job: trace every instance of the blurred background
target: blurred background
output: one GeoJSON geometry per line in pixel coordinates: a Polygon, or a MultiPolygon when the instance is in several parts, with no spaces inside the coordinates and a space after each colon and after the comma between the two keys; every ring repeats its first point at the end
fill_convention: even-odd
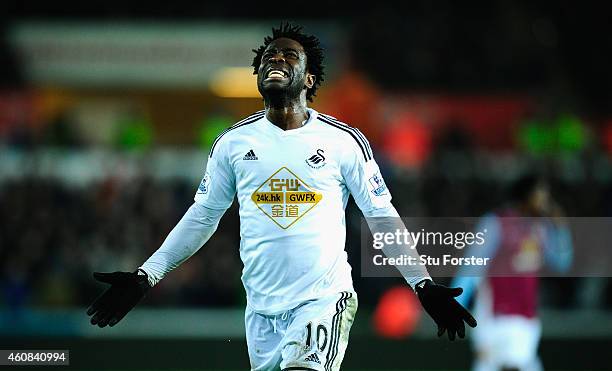
{"type": "MultiPolygon", "coordinates": [[[[140,307],[116,328],[100,330],[89,325],[83,309],[104,289],[91,278],[92,271],[134,270],[155,250],[192,202],[213,139],[226,127],[263,107],[251,70],[252,52],[281,20],[295,20],[320,38],[326,51],[326,77],[312,107],[359,128],[367,135],[401,216],[479,216],[504,202],[508,186],[528,169],[548,177],[554,199],[570,217],[612,217],[612,13],[603,5],[574,2],[535,5],[501,0],[474,7],[451,1],[419,1],[402,4],[349,6],[337,1],[309,2],[290,15],[276,4],[243,3],[148,4],[145,8],[124,2],[101,5],[8,5],[1,16],[0,43],[0,344],[3,349],[71,349],[72,369],[248,369],[243,326],[245,295],[240,280],[238,218],[236,204],[225,215],[215,235],[203,249],[151,291],[140,307]]],[[[348,209],[348,251],[360,305],[344,365],[346,369],[468,369],[472,358],[468,341],[453,343],[436,340],[432,323],[411,300],[391,304],[392,311],[411,313],[396,339],[384,335],[376,319],[383,295],[403,281],[360,277],[360,211],[351,203],[348,209]]],[[[543,336],[540,353],[545,369],[612,369],[605,352],[612,344],[612,281],[607,277],[542,279],[540,301],[543,336]]]]}

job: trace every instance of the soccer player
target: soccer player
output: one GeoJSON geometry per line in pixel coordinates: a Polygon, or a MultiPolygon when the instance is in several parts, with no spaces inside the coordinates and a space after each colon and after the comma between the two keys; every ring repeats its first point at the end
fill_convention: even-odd
{"type": "MultiPolygon", "coordinates": [[[[349,333],[357,308],[357,299],[345,250],[345,207],[351,193],[366,218],[398,217],[367,140],[360,131],[308,107],[323,79],[323,52],[316,37],[304,34],[299,26],[283,24],[255,50],[253,65],[259,91],[264,99],[265,109],[251,115],[222,132],[212,144],[205,173],[195,196],[195,201],[158,250],[136,272],[94,273],[95,278],[112,286],[88,309],[92,324],[102,327],[115,325],[138,303],[148,289],[197,251],[213,234],[221,217],[237,193],[240,209],[240,256],[244,265],[242,279],[247,295],[245,318],[247,345],[252,370],[339,370],[347,345],[349,333]]],[[[464,322],[473,327],[477,322],[454,298],[462,291],[435,284],[424,267],[405,268],[402,273],[438,326],[439,337],[446,331],[451,340],[465,335],[464,322]]]]}
{"type": "Polygon", "coordinates": [[[472,337],[476,358],[473,369],[477,371],[507,370],[538,371],[542,369],[537,353],[541,330],[537,312],[539,273],[544,266],[563,272],[570,268],[573,253],[571,235],[560,210],[553,202],[546,182],[536,176],[526,175],[518,180],[511,188],[511,203],[481,217],[477,231],[487,231],[485,244],[467,251],[468,255],[491,258],[491,264],[487,269],[474,272],[467,268],[461,269],[453,283],[462,286],[465,290],[457,300],[463,305],[467,305],[476,290],[475,313],[479,319],[479,326],[472,337]]]}

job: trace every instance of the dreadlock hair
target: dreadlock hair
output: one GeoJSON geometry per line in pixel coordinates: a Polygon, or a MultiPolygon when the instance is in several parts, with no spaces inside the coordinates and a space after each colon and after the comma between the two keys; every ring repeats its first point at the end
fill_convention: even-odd
{"type": "Polygon", "coordinates": [[[256,75],[260,66],[263,54],[268,45],[273,41],[280,38],[289,38],[301,44],[305,51],[308,72],[315,76],[315,82],[312,88],[308,88],[306,95],[307,100],[312,102],[318,88],[321,83],[324,79],[323,50],[320,45],[320,40],[316,37],[311,35],[307,35],[302,32],[302,27],[297,25],[293,25],[287,22],[282,22],[279,28],[272,28],[272,36],[265,36],[263,45],[258,48],[252,50],[255,54],[252,64],[254,68],[254,74],[256,75]]]}

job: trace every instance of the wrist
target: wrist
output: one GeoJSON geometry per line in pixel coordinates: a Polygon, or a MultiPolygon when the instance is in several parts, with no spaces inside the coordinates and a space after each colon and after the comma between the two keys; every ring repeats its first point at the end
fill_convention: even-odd
{"type": "Polygon", "coordinates": [[[156,277],[155,273],[151,271],[151,269],[143,264],[143,265],[138,268],[136,272],[141,271],[147,276],[149,287],[153,287],[159,282],[160,278],[156,278],[156,277]]]}
{"type": "Polygon", "coordinates": [[[431,278],[426,278],[421,280],[415,285],[415,287],[414,288],[416,293],[418,294],[427,287],[432,284],[433,284],[433,282],[431,278]]]}
{"type": "Polygon", "coordinates": [[[415,276],[411,277],[405,277],[406,281],[413,290],[416,290],[417,285],[423,281],[426,280],[431,280],[430,276],[426,274],[426,275],[415,276]]]}
{"type": "Polygon", "coordinates": [[[142,289],[141,290],[144,292],[148,291],[152,286],[150,284],[148,275],[143,269],[139,268],[134,272],[138,286],[142,289]]]}

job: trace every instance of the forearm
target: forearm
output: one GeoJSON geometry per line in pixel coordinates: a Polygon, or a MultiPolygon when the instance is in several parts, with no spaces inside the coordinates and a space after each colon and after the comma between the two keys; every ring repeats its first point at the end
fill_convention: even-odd
{"type": "MultiPolygon", "coordinates": [[[[364,212],[368,225],[372,234],[379,233],[390,233],[394,234],[398,230],[405,230],[406,228],[397,211],[390,203],[387,207],[371,209],[364,212]]],[[[425,266],[418,264],[414,265],[401,265],[396,267],[404,278],[413,289],[420,282],[425,279],[431,279],[425,266]]],[[[408,245],[395,243],[393,244],[384,244],[382,248],[383,253],[389,258],[400,258],[403,256],[415,257],[415,261],[419,261],[419,255],[417,250],[408,245]]]]}
{"type": "Polygon", "coordinates": [[[153,286],[158,282],[169,272],[177,267],[194,254],[205,244],[215,231],[222,216],[226,210],[210,209],[195,202],[188,210],[182,218],[168,235],[164,242],[156,252],[148,258],[140,268],[148,274],[149,283],[153,286]]]}

